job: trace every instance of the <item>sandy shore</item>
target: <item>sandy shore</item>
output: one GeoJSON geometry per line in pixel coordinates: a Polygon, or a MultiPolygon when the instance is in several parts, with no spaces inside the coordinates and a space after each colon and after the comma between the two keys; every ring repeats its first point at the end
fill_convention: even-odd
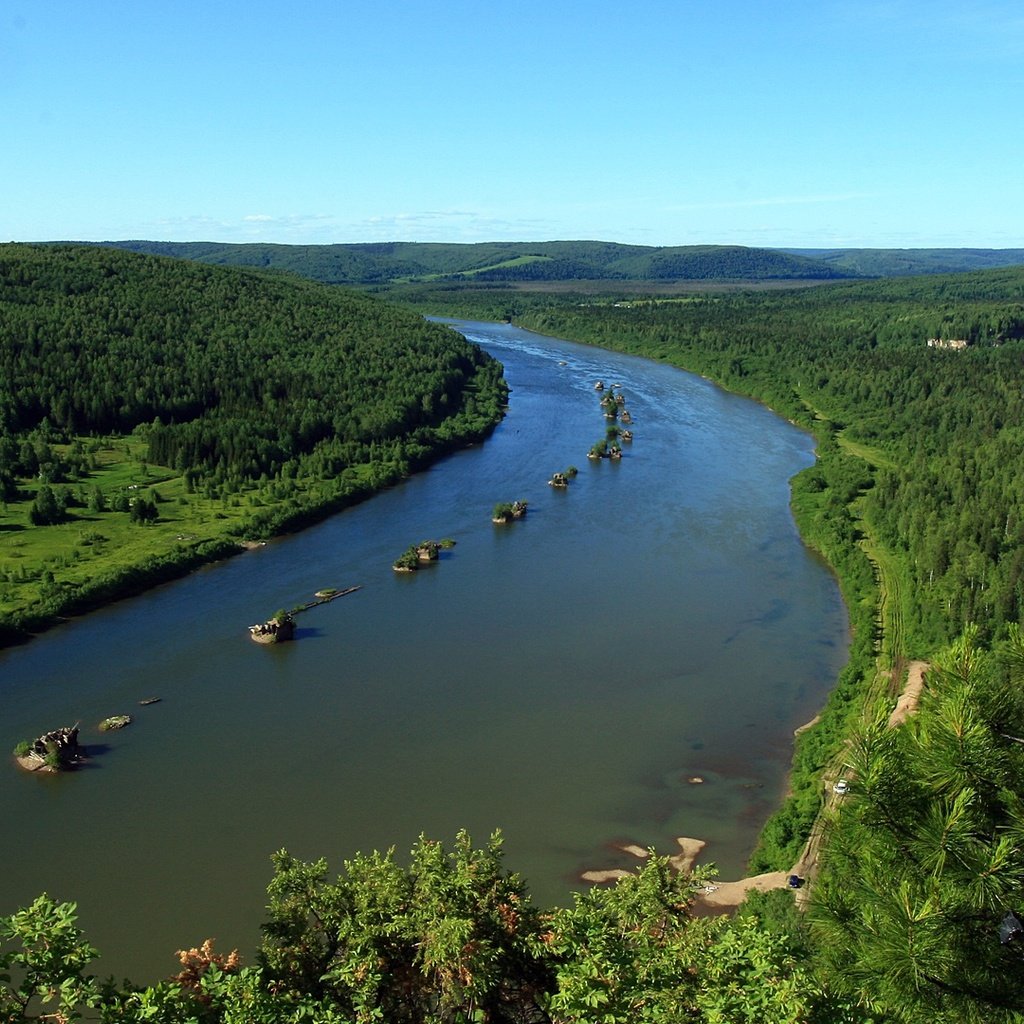
{"type": "MultiPolygon", "coordinates": [[[[813,828],[800,859],[789,871],[769,872],[733,881],[711,880],[694,898],[694,911],[699,914],[727,913],[736,909],[744,900],[748,892],[788,888],[790,875],[796,875],[805,880],[805,886],[794,891],[799,904],[807,904],[807,884],[817,876],[817,861],[821,838],[820,819],[813,828]]],[[[908,667],[906,683],[888,722],[890,728],[898,727],[917,711],[923,690],[928,663],[913,660],[908,667]]],[[[672,867],[682,874],[689,874],[706,845],[702,840],[680,836],[676,841],[681,851],[669,858],[672,867]]],[[[598,884],[613,882],[634,873],[628,869],[616,868],[583,872],[580,877],[584,881],[598,884]]],[[[638,858],[646,858],[650,852],[636,844],[622,844],[617,848],[638,858]]],[[[794,731],[795,736],[815,726],[821,717],[816,715],[812,720],[794,731]]],[[[827,799],[832,800],[831,787],[826,786],[827,799]]],[[[693,783],[704,780],[695,776],[689,780],[693,783]]]]}
{"type": "Polygon", "coordinates": [[[794,729],[793,735],[796,737],[809,730],[819,723],[821,719],[821,714],[816,714],[810,721],[794,729]]]}
{"type": "MultiPolygon", "coordinates": [[[[766,873],[734,881],[712,880],[694,899],[696,913],[727,913],[736,909],[751,890],[765,891],[773,889],[787,888],[790,874],[799,873],[795,871],[766,873]]],[[[706,846],[706,841],[689,837],[678,837],[676,841],[681,851],[669,858],[671,866],[681,874],[689,874],[693,869],[699,856],[706,846]]],[[[581,880],[594,884],[609,884],[636,873],[623,867],[603,870],[590,870],[580,873],[581,880]]],[[[639,859],[649,857],[649,851],[637,844],[621,844],[616,848],[639,859]]]]}
{"type": "MultiPolygon", "coordinates": [[[[702,840],[686,837],[678,837],[676,841],[681,851],[669,858],[670,863],[676,871],[687,874],[691,871],[698,856],[707,844],[702,840]]],[[[622,868],[612,868],[601,870],[588,870],[581,873],[580,880],[595,884],[606,884],[634,874],[633,870],[622,868]]],[[[616,844],[617,849],[638,859],[646,859],[650,854],[649,850],[636,843],[616,844]]]]}
{"type": "Polygon", "coordinates": [[[618,868],[617,869],[597,870],[590,870],[582,872],[580,876],[581,880],[594,884],[601,884],[613,882],[631,876],[634,872],[626,869],[618,868]]]}
{"type": "Polygon", "coordinates": [[[725,913],[736,909],[746,897],[747,893],[753,890],[762,891],[787,888],[790,872],[770,872],[735,881],[714,881],[695,897],[696,907],[714,913],[725,913]]]}
{"type": "Polygon", "coordinates": [[[640,859],[646,859],[649,855],[649,850],[636,844],[628,844],[618,847],[625,852],[640,859]]]}
{"type": "Polygon", "coordinates": [[[670,862],[677,872],[688,874],[692,871],[697,858],[706,846],[706,842],[698,839],[683,837],[679,837],[675,840],[680,847],[680,853],[670,857],[670,862]]]}

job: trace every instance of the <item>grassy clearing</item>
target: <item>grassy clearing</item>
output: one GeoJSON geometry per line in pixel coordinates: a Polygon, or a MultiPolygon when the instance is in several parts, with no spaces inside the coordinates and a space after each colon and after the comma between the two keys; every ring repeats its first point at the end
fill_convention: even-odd
{"type": "Polygon", "coordinates": [[[427,283],[434,283],[442,281],[450,281],[455,274],[459,279],[470,279],[485,273],[509,268],[513,268],[539,262],[552,262],[552,257],[539,255],[523,255],[481,267],[448,272],[441,272],[413,277],[397,277],[391,283],[395,285],[427,283]]]}
{"type": "Polygon", "coordinates": [[[251,509],[247,496],[212,498],[187,493],[184,478],[167,468],[145,463],[145,443],[130,438],[107,442],[92,452],[96,467],[83,479],[52,485],[53,491],[74,494],[86,507],[69,507],[66,522],[47,526],[32,525],[29,512],[40,486],[38,481],[20,481],[23,500],[6,504],[0,517],[0,615],[10,618],[39,601],[55,586],[78,587],[98,575],[124,570],[149,556],[197,546],[200,542],[227,537],[251,509]],[[156,501],[159,517],[153,524],[142,525],[132,522],[130,512],[108,510],[119,495],[133,501],[138,495],[156,501]],[[88,505],[96,488],[101,489],[108,511],[96,511],[88,505]]]}
{"type": "Polygon", "coordinates": [[[484,267],[460,271],[460,276],[469,278],[497,270],[518,267],[535,263],[545,263],[552,262],[552,257],[537,255],[524,255],[484,267]]]}
{"type": "Polygon", "coordinates": [[[896,463],[879,449],[850,440],[846,435],[844,430],[837,434],[837,441],[846,451],[868,463],[877,466],[884,466],[892,469],[896,469],[896,463]]]}
{"type": "MultiPolygon", "coordinates": [[[[255,516],[271,511],[287,513],[315,508],[343,492],[357,494],[380,483],[370,465],[345,469],[343,484],[301,478],[244,484],[233,492],[214,486],[191,492],[183,475],[145,461],[147,444],[137,437],[99,441],[84,439],[94,466],[83,478],[51,485],[54,492],[72,496],[75,504],[68,508],[66,521],[53,525],[33,526],[29,511],[42,484],[38,481],[19,481],[21,498],[0,508],[0,620],[18,622],[24,615],[60,606],[62,599],[83,591],[98,580],[132,580],[139,567],[155,563],[190,565],[209,558],[205,555],[219,545],[242,546],[255,516]],[[130,511],[114,511],[118,503],[131,502],[140,497],[156,503],[158,519],[144,525],[133,521],[130,511]],[[103,493],[104,511],[94,509],[96,489],[103,493]]],[[[140,589],[132,582],[128,591],[140,589]]]]}
{"type": "MultiPolygon", "coordinates": [[[[860,536],[859,545],[871,563],[878,593],[877,642],[878,671],[888,671],[901,664],[907,655],[907,643],[905,615],[909,574],[900,560],[881,546],[871,524],[863,515],[863,501],[858,498],[849,505],[860,536]]],[[[879,449],[851,440],[843,429],[834,432],[835,440],[843,452],[871,466],[895,469],[896,463],[879,449]]],[[[816,423],[827,424],[831,422],[828,415],[802,397],[803,404],[813,413],[816,423]]],[[[806,493],[799,499],[806,503],[809,497],[806,493]]]]}

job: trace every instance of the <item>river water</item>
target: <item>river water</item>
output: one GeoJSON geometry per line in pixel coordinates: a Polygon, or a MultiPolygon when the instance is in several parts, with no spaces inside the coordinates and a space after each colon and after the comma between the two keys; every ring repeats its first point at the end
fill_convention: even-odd
{"type": "Polygon", "coordinates": [[[81,925],[104,954],[96,970],[147,982],[175,971],[174,950],[215,936],[220,948],[255,948],[274,850],[329,860],[333,872],[357,850],[410,848],[419,833],[447,841],[463,826],[482,844],[495,828],[504,830],[507,865],[525,875],[538,902],[564,903],[584,869],[630,865],[615,844],[638,843],[671,854],[676,836],[700,836],[725,877],[740,875],[763,821],[782,798],[794,728],[815,715],[846,657],[847,620],[833,576],[801,543],[788,509],[788,477],[813,461],[811,439],[762,407],[664,365],[543,337],[506,325],[464,323],[459,328],[502,361],[512,390],[508,415],[490,439],[315,527],[68,624],[0,657],[0,745],[78,720],[93,756],[86,770],[55,778],[0,771],[0,913],[9,913],[44,891],[79,904],[81,925]],[[621,382],[636,436],[620,463],[588,461],[585,453],[606,429],[593,382],[621,382]],[[247,640],[246,626],[282,607],[299,604],[323,586],[363,588],[301,616],[298,643],[263,649],[247,640]],[[446,537],[458,542],[436,565],[406,577],[391,572],[391,561],[415,540],[446,537]],[[500,528],[489,522],[494,503],[521,498],[531,505],[526,519],[500,528]],[[95,723],[120,712],[134,714],[130,728],[101,735],[95,723]],[[546,486],[551,473],[575,464],[580,474],[565,492],[546,486]]]}

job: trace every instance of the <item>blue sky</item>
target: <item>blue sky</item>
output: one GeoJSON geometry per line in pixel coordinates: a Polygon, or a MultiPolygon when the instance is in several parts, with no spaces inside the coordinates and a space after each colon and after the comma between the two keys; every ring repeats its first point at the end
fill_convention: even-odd
{"type": "Polygon", "coordinates": [[[655,245],[718,244],[793,247],[1024,246],[1024,8],[1018,0],[751,2],[524,0],[502,3],[426,0],[245,0],[5,0],[0,7],[0,240],[135,239],[302,242],[596,239],[655,245]]]}

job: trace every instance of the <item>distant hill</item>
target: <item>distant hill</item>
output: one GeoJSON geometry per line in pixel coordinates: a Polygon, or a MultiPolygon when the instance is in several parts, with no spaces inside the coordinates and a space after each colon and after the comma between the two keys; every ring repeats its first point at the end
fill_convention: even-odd
{"type": "Polygon", "coordinates": [[[1024,265],[1024,249],[921,248],[917,249],[786,249],[779,252],[819,260],[829,266],[850,276],[891,277],[938,273],[954,273],[1010,266],[1024,265]]]}
{"type": "Polygon", "coordinates": [[[1024,249],[771,249],[721,245],[658,247],[591,241],[460,243],[428,243],[396,242],[320,245],[292,245],[267,243],[169,242],[132,240],[91,243],[140,253],[183,258],[209,264],[251,267],[287,271],[322,283],[361,286],[448,281],[500,282],[604,281],[813,281],[961,272],[1024,264],[1024,249]]]}
{"type": "Polygon", "coordinates": [[[591,241],[571,241],[463,244],[406,242],[326,245],[236,244],[208,242],[161,242],[136,240],[100,243],[107,246],[148,254],[178,257],[205,263],[284,270],[327,284],[376,285],[405,281],[468,280],[498,282],[586,280],[823,280],[849,278],[860,275],[819,258],[766,249],[731,246],[650,247],[591,241]]]}

